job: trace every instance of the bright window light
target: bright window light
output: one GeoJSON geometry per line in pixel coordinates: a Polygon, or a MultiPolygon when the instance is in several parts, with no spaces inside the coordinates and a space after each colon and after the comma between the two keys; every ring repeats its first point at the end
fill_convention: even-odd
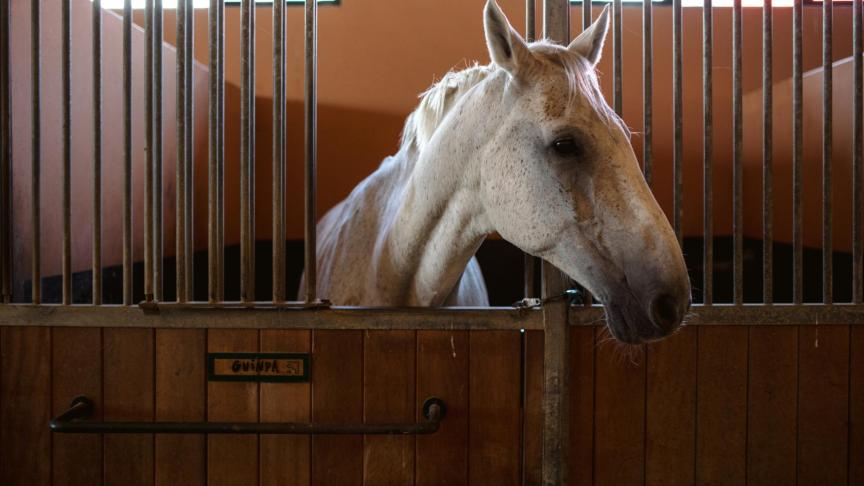
{"type": "MultiPolygon", "coordinates": [[[[101,3],[102,8],[116,10],[121,10],[124,8],[125,0],[102,0],[101,3]]],[[[209,8],[210,0],[193,0],[193,4],[194,8],[206,9],[209,8]]],[[[177,0],[162,0],[162,5],[163,9],[175,9],[177,6],[177,0]]],[[[132,9],[144,9],[146,4],[146,0],[132,0],[132,9]]],[[[318,0],[318,4],[336,4],[339,0],[318,0]]],[[[225,5],[239,5],[241,0],[224,0],[225,5]]],[[[305,0],[285,0],[287,4],[303,4],[305,0]]],[[[254,0],[260,4],[272,5],[272,0],[254,0]]]]}

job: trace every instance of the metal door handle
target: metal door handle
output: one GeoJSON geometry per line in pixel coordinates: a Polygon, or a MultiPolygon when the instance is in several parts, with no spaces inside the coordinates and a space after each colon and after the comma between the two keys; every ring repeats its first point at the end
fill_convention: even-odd
{"type": "Polygon", "coordinates": [[[217,434],[271,434],[336,435],[419,435],[432,434],[436,432],[446,412],[446,404],[440,399],[431,396],[423,403],[422,414],[425,420],[421,423],[395,424],[328,424],[306,423],[257,423],[235,422],[93,422],[85,420],[92,415],[94,408],[92,400],[85,396],[79,396],[73,399],[69,409],[49,421],[49,428],[55,433],[106,433],[217,434]]]}

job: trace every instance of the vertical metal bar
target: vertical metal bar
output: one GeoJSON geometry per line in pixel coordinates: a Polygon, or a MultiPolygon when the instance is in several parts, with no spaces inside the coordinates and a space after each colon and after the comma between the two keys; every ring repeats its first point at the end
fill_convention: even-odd
{"type": "Polygon", "coordinates": [[[102,96],[101,92],[102,86],[101,62],[102,24],[101,19],[102,13],[101,0],[93,0],[92,9],[92,35],[93,79],[93,163],[92,171],[93,185],[92,203],[93,209],[92,244],[92,304],[97,305],[102,305],[102,252],[101,248],[102,214],[102,145],[101,141],[102,123],[102,96]]]}
{"type": "Polygon", "coordinates": [[[122,223],[123,241],[123,305],[132,305],[133,295],[133,284],[132,215],[132,62],[131,58],[132,44],[132,11],[131,0],[125,0],[123,15],[123,92],[124,139],[123,160],[123,219],[122,223]]]}
{"type": "Polygon", "coordinates": [[[0,0],[0,61],[0,118],[0,192],[0,254],[0,303],[10,303],[12,299],[12,272],[11,243],[12,205],[11,130],[10,65],[10,18],[11,0],[0,0]]]}
{"type": "Polygon", "coordinates": [[[713,158],[713,9],[712,0],[703,0],[703,66],[703,210],[703,303],[710,306],[713,302],[713,158]]]}
{"type": "Polygon", "coordinates": [[[862,132],[864,125],[864,94],[864,82],[862,56],[862,16],[862,0],[853,0],[853,53],[854,85],[853,108],[853,207],[852,215],[853,251],[853,285],[852,302],[857,303],[864,301],[864,279],[861,274],[864,270],[864,247],[862,247],[862,191],[864,187],[862,183],[862,158],[864,158],[864,140],[862,132]]]}
{"type": "Polygon", "coordinates": [[[186,77],[187,63],[186,48],[187,4],[186,0],[180,0],[177,5],[176,28],[176,65],[177,89],[176,108],[177,140],[177,159],[175,169],[176,186],[175,201],[176,210],[175,227],[176,285],[176,296],[177,302],[187,302],[187,294],[186,271],[187,267],[186,220],[186,204],[187,174],[186,165],[188,164],[186,147],[187,137],[186,97],[190,94],[186,90],[186,77]]]}
{"type": "Polygon", "coordinates": [[[225,165],[224,158],[224,68],[225,50],[224,43],[225,39],[224,32],[225,19],[224,14],[225,9],[224,0],[217,0],[218,27],[217,32],[218,55],[217,86],[217,112],[218,122],[217,135],[218,139],[217,148],[217,214],[218,236],[218,267],[217,296],[219,301],[224,300],[225,237],[224,232],[224,169],[225,165]]]}
{"type": "MultiPolygon", "coordinates": [[[[584,30],[588,28],[591,24],[593,20],[592,15],[592,1],[582,1],[582,29],[584,30]]],[[[568,15],[569,18],[569,12],[568,15]]]]}
{"type": "Polygon", "coordinates": [[[615,111],[620,117],[623,113],[623,98],[622,71],[623,67],[622,44],[623,40],[622,31],[622,5],[621,0],[613,0],[612,18],[613,32],[613,85],[614,83],[613,102],[615,111]]]}
{"type": "Polygon", "coordinates": [[[733,0],[733,61],[732,66],[733,88],[733,227],[733,243],[734,303],[740,305],[743,301],[743,203],[742,199],[743,169],[742,151],[743,147],[742,88],[742,4],[741,0],[733,0]]]}
{"type": "Polygon", "coordinates": [[[317,0],[305,0],[305,245],[305,265],[306,303],[317,301],[317,255],[316,240],[317,224],[316,197],[317,189],[316,185],[317,157],[317,0]]]}
{"type": "Polygon", "coordinates": [[[61,75],[62,149],[62,303],[66,305],[71,304],[71,202],[71,21],[70,0],[61,0],[61,75]]]}
{"type": "Polygon", "coordinates": [[[773,304],[773,136],[773,11],[772,0],[764,0],[763,9],[762,39],[763,93],[763,216],[763,301],[766,304],[773,304]]]}
{"type": "MultiPolygon", "coordinates": [[[[535,296],[535,290],[534,286],[537,263],[539,259],[527,253],[523,253],[523,298],[531,298],[535,296]]],[[[536,40],[536,5],[535,0],[525,0],[526,14],[526,24],[525,29],[527,42],[532,42],[536,40]]],[[[526,337],[524,333],[521,336],[523,348],[525,345],[526,337]]]]}
{"type": "Polygon", "coordinates": [[[184,230],[184,242],[186,246],[186,294],[188,299],[194,300],[194,203],[194,127],[194,94],[193,90],[194,74],[194,0],[181,0],[186,2],[186,57],[185,90],[187,94],[185,112],[186,156],[186,186],[185,190],[186,224],[184,230]]]}
{"type": "Polygon", "coordinates": [[[31,143],[31,210],[32,240],[31,244],[32,268],[32,304],[41,304],[41,215],[40,206],[41,176],[41,95],[40,88],[41,82],[41,48],[40,31],[41,23],[40,0],[31,0],[31,78],[32,100],[31,112],[32,120],[31,143]]]}
{"type": "Polygon", "coordinates": [[[672,4],[673,18],[673,61],[672,65],[673,85],[673,175],[674,182],[673,191],[673,226],[678,242],[682,243],[683,178],[683,116],[682,85],[682,12],[681,0],[673,0],[672,4]]]}
{"type": "Polygon", "coordinates": [[[218,46],[219,27],[218,20],[218,0],[210,0],[208,15],[208,22],[209,36],[208,43],[210,72],[209,83],[209,103],[208,112],[209,118],[208,157],[208,301],[212,303],[220,300],[218,292],[219,284],[219,259],[218,255],[221,251],[219,236],[218,212],[217,208],[218,202],[218,137],[217,133],[220,129],[218,114],[218,73],[221,68],[219,63],[218,46]]]}
{"type": "Polygon", "coordinates": [[[525,32],[526,37],[526,41],[531,42],[536,41],[536,4],[535,0],[525,0],[526,14],[526,28],[525,32]]]}
{"type": "MultiPolygon", "coordinates": [[[[567,464],[569,436],[569,361],[570,327],[567,322],[568,304],[565,298],[544,304],[543,308],[545,328],[544,339],[543,435],[541,477],[542,484],[546,486],[568,485],[568,469],[567,464]]],[[[544,36],[565,45],[569,40],[569,0],[544,0],[544,36]]],[[[566,278],[549,263],[544,262],[542,268],[543,296],[548,297],[561,294],[565,289],[566,278]]],[[[590,1],[585,1],[582,8],[588,11],[582,25],[590,25],[590,1]]]]}
{"type": "Polygon", "coordinates": [[[653,140],[653,28],[652,13],[653,9],[652,0],[643,0],[643,120],[643,169],[645,179],[649,186],[652,182],[653,140]]]}
{"type": "Polygon", "coordinates": [[[240,185],[240,219],[241,239],[240,243],[241,263],[240,273],[241,289],[241,302],[254,302],[254,202],[253,198],[254,184],[254,150],[253,146],[254,128],[253,112],[254,92],[253,80],[254,66],[253,54],[254,46],[254,9],[253,0],[243,0],[241,4],[241,112],[240,185]]]}
{"type": "Polygon", "coordinates": [[[284,221],[285,203],[284,198],[285,176],[285,77],[285,54],[284,50],[285,36],[284,1],[276,0],[273,5],[273,135],[272,200],[273,226],[272,231],[273,251],[272,256],[273,302],[280,302],[285,300],[285,228],[284,221]]]}
{"type": "Polygon", "coordinates": [[[803,129],[803,49],[802,40],[803,0],[793,0],[793,72],[792,76],[793,94],[793,303],[799,304],[803,303],[803,226],[802,203],[803,129]]]}
{"type": "Polygon", "coordinates": [[[823,287],[823,303],[830,305],[833,301],[833,252],[832,229],[833,225],[832,202],[832,165],[833,143],[833,52],[833,0],[824,0],[822,12],[823,20],[822,30],[823,64],[823,137],[822,170],[822,267],[823,287]]]}
{"type": "Polygon", "coordinates": [[[154,182],[153,161],[154,157],[153,136],[154,107],[153,90],[154,81],[153,76],[154,71],[153,66],[154,37],[153,28],[153,0],[146,0],[145,11],[145,131],[144,208],[144,293],[145,300],[149,302],[153,300],[154,275],[153,260],[153,186],[154,182]]]}
{"type": "Polygon", "coordinates": [[[153,93],[154,105],[153,138],[154,184],[153,260],[154,268],[154,296],[157,301],[163,300],[163,287],[164,283],[163,266],[163,163],[162,136],[163,116],[162,89],[163,77],[162,54],[163,32],[163,17],[162,0],[154,0],[153,47],[153,76],[154,80],[153,93]]]}

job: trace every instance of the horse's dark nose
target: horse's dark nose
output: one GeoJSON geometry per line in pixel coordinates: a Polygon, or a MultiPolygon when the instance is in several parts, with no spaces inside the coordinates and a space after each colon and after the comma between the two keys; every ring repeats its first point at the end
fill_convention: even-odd
{"type": "Polygon", "coordinates": [[[672,296],[668,294],[660,294],[651,301],[650,308],[650,315],[653,323],[665,336],[671,333],[678,327],[682,320],[684,311],[677,300],[672,296]]]}

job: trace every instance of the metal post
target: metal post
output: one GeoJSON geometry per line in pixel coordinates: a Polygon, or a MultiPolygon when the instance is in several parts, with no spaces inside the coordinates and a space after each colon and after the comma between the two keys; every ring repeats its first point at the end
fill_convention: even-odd
{"type": "Polygon", "coordinates": [[[194,9],[193,0],[181,0],[186,2],[186,61],[185,90],[187,94],[186,99],[185,115],[186,119],[185,123],[186,171],[185,205],[186,217],[184,232],[184,240],[186,256],[186,295],[189,300],[194,300],[194,186],[194,94],[193,90],[194,78],[194,9]]]}
{"type": "Polygon", "coordinates": [[[703,304],[708,305],[713,304],[713,64],[713,11],[712,0],[703,0],[703,126],[703,304]]]}
{"type": "Polygon", "coordinates": [[[772,0],[764,0],[763,9],[762,39],[763,55],[763,156],[763,301],[766,304],[773,304],[773,15],[772,0]]]}
{"type": "Polygon", "coordinates": [[[284,1],[275,1],[273,5],[273,126],[272,197],[272,267],[272,280],[273,293],[272,297],[274,302],[281,302],[285,300],[285,202],[284,198],[285,178],[285,70],[285,37],[284,1]]]}
{"type": "Polygon", "coordinates": [[[163,106],[162,87],[163,77],[162,54],[163,32],[163,17],[162,0],[154,0],[153,35],[153,118],[153,153],[154,169],[153,250],[154,284],[154,297],[158,302],[164,299],[163,290],[164,280],[163,267],[163,249],[164,245],[163,228],[163,154],[162,148],[163,106]]]}
{"type": "Polygon", "coordinates": [[[832,203],[832,166],[833,144],[833,84],[833,61],[832,57],[833,37],[833,0],[824,0],[822,12],[823,20],[822,30],[823,62],[823,109],[822,196],[822,258],[823,304],[831,304],[833,300],[833,252],[832,229],[833,224],[832,203]]]}
{"type": "Polygon", "coordinates": [[[683,180],[683,105],[682,74],[682,11],[681,0],[672,0],[673,23],[672,35],[673,41],[672,71],[673,83],[672,89],[673,97],[673,227],[680,246],[682,243],[683,180]]]}
{"type": "Polygon", "coordinates": [[[623,60],[622,49],[623,45],[622,24],[622,5],[621,0],[613,0],[612,18],[613,36],[613,102],[615,111],[620,117],[623,113],[623,86],[622,82],[623,74],[623,60]]]}
{"type": "Polygon", "coordinates": [[[61,6],[61,100],[62,122],[62,245],[62,304],[67,305],[72,304],[71,273],[71,37],[70,0],[61,0],[61,6]]]}
{"type": "Polygon", "coordinates": [[[133,273],[132,226],[132,73],[131,51],[132,39],[132,13],[131,0],[125,0],[124,4],[123,21],[123,113],[124,120],[123,207],[122,237],[123,243],[123,305],[133,305],[133,273]]]}
{"type": "Polygon", "coordinates": [[[864,126],[864,115],[861,110],[864,105],[862,82],[862,42],[862,0],[853,0],[853,52],[854,86],[853,109],[853,216],[852,228],[853,238],[853,288],[852,299],[854,303],[861,303],[864,298],[863,292],[864,284],[862,277],[864,270],[864,249],[862,245],[861,227],[862,219],[862,180],[862,155],[864,155],[864,139],[862,139],[862,126],[864,126]]]}
{"type": "Polygon", "coordinates": [[[218,168],[219,158],[219,132],[221,128],[218,115],[219,105],[218,101],[219,93],[218,83],[219,79],[218,74],[222,69],[219,59],[219,36],[223,34],[219,21],[219,0],[211,0],[208,14],[209,34],[209,63],[210,67],[209,88],[209,141],[208,178],[208,301],[214,303],[220,300],[219,290],[220,272],[219,262],[222,251],[219,236],[219,186],[221,185],[220,172],[218,168]]]}
{"type": "Polygon", "coordinates": [[[643,169],[645,179],[650,188],[652,180],[653,138],[653,38],[652,30],[653,26],[652,15],[653,6],[651,0],[643,0],[643,120],[643,169]]]}
{"type": "Polygon", "coordinates": [[[145,131],[144,208],[144,297],[147,302],[153,301],[153,280],[154,276],[153,259],[153,187],[154,183],[153,160],[154,156],[153,143],[153,123],[154,119],[153,112],[153,88],[154,84],[153,73],[153,53],[154,49],[153,18],[153,0],[146,0],[145,14],[145,131]]]}
{"type": "Polygon", "coordinates": [[[102,214],[102,145],[101,141],[102,123],[101,111],[102,107],[102,73],[101,49],[102,37],[102,15],[101,0],[94,0],[92,6],[93,104],[93,156],[92,179],[93,192],[92,197],[93,222],[92,231],[92,264],[91,268],[92,280],[92,301],[94,305],[102,305],[102,252],[101,248],[102,214]]]}
{"type": "Polygon", "coordinates": [[[41,174],[41,94],[40,90],[41,72],[41,54],[40,25],[41,21],[40,0],[31,0],[31,78],[32,100],[31,113],[32,119],[31,142],[31,215],[32,235],[31,248],[32,268],[31,287],[33,304],[41,304],[41,212],[40,208],[41,174]]]}
{"type": "Polygon", "coordinates": [[[743,304],[743,142],[742,71],[742,0],[733,0],[732,53],[733,103],[733,241],[734,304],[743,304]]]}
{"type": "Polygon", "coordinates": [[[186,230],[187,174],[186,165],[188,164],[186,147],[187,137],[186,97],[192,94],[186,91],[186,80],[187,60],[186,50],[187,4],[186,0],[180,0],[177,6],[176,29],[176,78],[177,88],[176,111],[177,139],[177,159],[175,168],[176,188],[175,209],[176,213],[175,224],[176,289],[176,296],[177,302],[182,303],[187,301],[187,255],[186,230]]]}
{"type": "Polygon", "coordinates": [[[12,119],[10,89],[10,60],[9,60],[11,0],[0,0],[0,61],[0,192],[0,254],[0,303],[11,303],[12,297],[12,260],[11,255],[12,239],[12,196],[11,139],[11,123],[12,119]]]}
{"type": "Polygon", "coordinates": [[[219,301],[224,300],[224,280],[225,256],[224,249],[225,245],[224,226],[224,89],[225,85],[224,80],[224,39],[224,26],[225,22],[224,13],[224,0],[217,0],[218,27],[217,34],[217,43],[218,69],[216,73],[217,79],[217,115],[218,119],[217,126],[217,188],[218,264],[217,297],[219,301]]]}
{"type": "Polygon", "coordinates": [[[793,303],[798,304],[803,303],[803,229],[802,196],[803,133],[803,47],[802,42],[803,0],[793,0],[793,72],[792,76],[793,94],[793,303]]]}
{"type": "Polygon", "coordinates": [[[253,139],[255,135],[254,124],[254,25],[255,8],[252,0],[244,0],[241,4],[241,126],[240,169],[240,222],[241,238],[240,242],[241,264],[240,272],[241,290],[241,302],[251,302],[255,301],[254,286],[254,189],[255,159],[253,139]]]}
{"type": "Polygon", "coordinates": [[[317,221],[316,200],[317,186],[316,182],[317,164],[317,0],[305,0],[305,244],[305,267],[306,303],[314,303],[317,299],[317,221]]]}

